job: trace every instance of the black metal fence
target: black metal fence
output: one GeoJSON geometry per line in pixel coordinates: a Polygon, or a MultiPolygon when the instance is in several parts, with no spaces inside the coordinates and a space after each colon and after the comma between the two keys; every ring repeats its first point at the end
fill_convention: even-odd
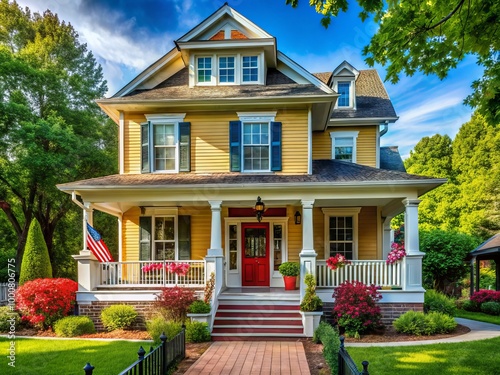
{"type": "Polygon", "coordinates": [[[345,348],[344,343],[344,336],[340,336],[340,347],[338,355],[338,375],[369,375],[368,368],[368,361],[362,361],[363,370],[360,372],[357,367],[353,360],[350,356],[345,348]]]}
{"type": "MultiPolygon", "coordinates": [[[[121,372],[119,375],[164,375],[177,361],[185,358],[185,329],[184,326],[181,332],[171,340],[167,342],[164,332],[160,337],[162,343],[156,348],[151,347],[148,354],[141,346],[138,352],[138,360],[121,372]]],[[[85,375],[92,375],[95,367],[88,363],[83,370],[85,371],[85,375]]]]}

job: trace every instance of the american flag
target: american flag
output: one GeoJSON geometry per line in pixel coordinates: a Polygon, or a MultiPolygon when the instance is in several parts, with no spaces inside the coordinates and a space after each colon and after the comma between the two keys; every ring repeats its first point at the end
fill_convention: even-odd
{"type": "Polygon", "coordinates": [[[113,258],[109,250],[106,245],[102,239],[101,235],[91,226],[87,222],[87,246],[92,252],[100,262],[112,262],[113,258]]]}

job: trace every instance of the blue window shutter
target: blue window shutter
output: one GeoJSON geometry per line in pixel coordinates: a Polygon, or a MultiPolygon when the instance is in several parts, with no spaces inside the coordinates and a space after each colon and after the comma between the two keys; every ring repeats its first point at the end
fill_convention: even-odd
{"type": "Polygon", "coordinates": [[[241,125],[242,127],[241,121],[230,121],[229,126],[229,131],[230,153],[230,171],[235,172],[241,172],[241,125]]]}
{"type": "Polygon", "coordinates": [[[191,258],[191,216],[185,215],[178,215],[178,239],[179,255],[178,260],[190,260],[191,258]]]}
{"type": "Polygon", "coordinates": [[[150,122],[141,124],[141,173],[151,173],[150,152],[150,122]]]}
{"type": "Polygon", "coordinates": [[[282,122],[271,122],[271,171],[282,171],[282,140],[281,142],[282,134],[282,122]]]}
{"type": "Polygon", "coordinates": [[[139,260],[143,261],[147,260],[151,260],[151,256],[152,230],[152,216],[140,216],[139,219],[139,225],[140,229],[139,236],[139,260]]]}
{"type": "Polygon", "coordinates": [[[179,125],[179,170],[182,172],[189,172],[190,170],[190,122],[180,122],[179,125]]]}

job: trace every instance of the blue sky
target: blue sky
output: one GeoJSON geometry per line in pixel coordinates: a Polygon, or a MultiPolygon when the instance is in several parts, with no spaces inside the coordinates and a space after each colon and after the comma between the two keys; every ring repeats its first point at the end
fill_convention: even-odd
{"type": "MultiPolygon", "coordinates": [[[[21,6],[28,6],[33,12],[48,9],[59,15],[60,19],[72,24],[103,68],[105,78],[108,82],[108,96],[112,95],[153,62],[174,47],[173,42],[214,12],[225,3],[221,0],[17,0],[21,6]]],[[[358,69],[367,69],[361,51],[376,31],[376,25],[369,21],[361,22],[357,16],[359,10],[355,1],[351,1],[349,11],[332,20],[331,26],[327,30],[320,25],[320,16],[303,0],[297,10],[285,5],[285,0],[234,0],[227,3],[269,33],[277,38],[278,49],[311,72],[330,72],[345,59],[358,69]]],[[[390,126],[389,131],[381,140],[382,146],[397,145],[404,159],[422,137],[437,134],[447,134],[453,138],[462,124],[470,119],[472,110],[462,104],[463,100],[471,91],[470,86],[473,80],[480,77],[481,69],[477,67],[473,58],[465,59],[443,82],[436,77],[417,74],[412,77],[402,76],[398,84],[385,83],[400,120],[390,126]]],[[[379,75],[385,79],[384,67],[376,66],[379,75]]]]}

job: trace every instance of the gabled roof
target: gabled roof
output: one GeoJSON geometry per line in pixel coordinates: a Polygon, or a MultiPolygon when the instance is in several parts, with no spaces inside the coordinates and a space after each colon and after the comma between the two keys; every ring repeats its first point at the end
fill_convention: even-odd
{"type": "Polygon", "coordinates": [[[500,232],[487,240],[481,244],[475,249],[468,254],[467,259],[481,258],[484,259],[491,259],[494,257],[500,257],[500,232]]]}
{"type": "Polygon", "coordinates": [[[387,147],[380,147],[380,168],[383,169],[406,172],[405,167],[397,146],[389,146],[387,147]]]}

